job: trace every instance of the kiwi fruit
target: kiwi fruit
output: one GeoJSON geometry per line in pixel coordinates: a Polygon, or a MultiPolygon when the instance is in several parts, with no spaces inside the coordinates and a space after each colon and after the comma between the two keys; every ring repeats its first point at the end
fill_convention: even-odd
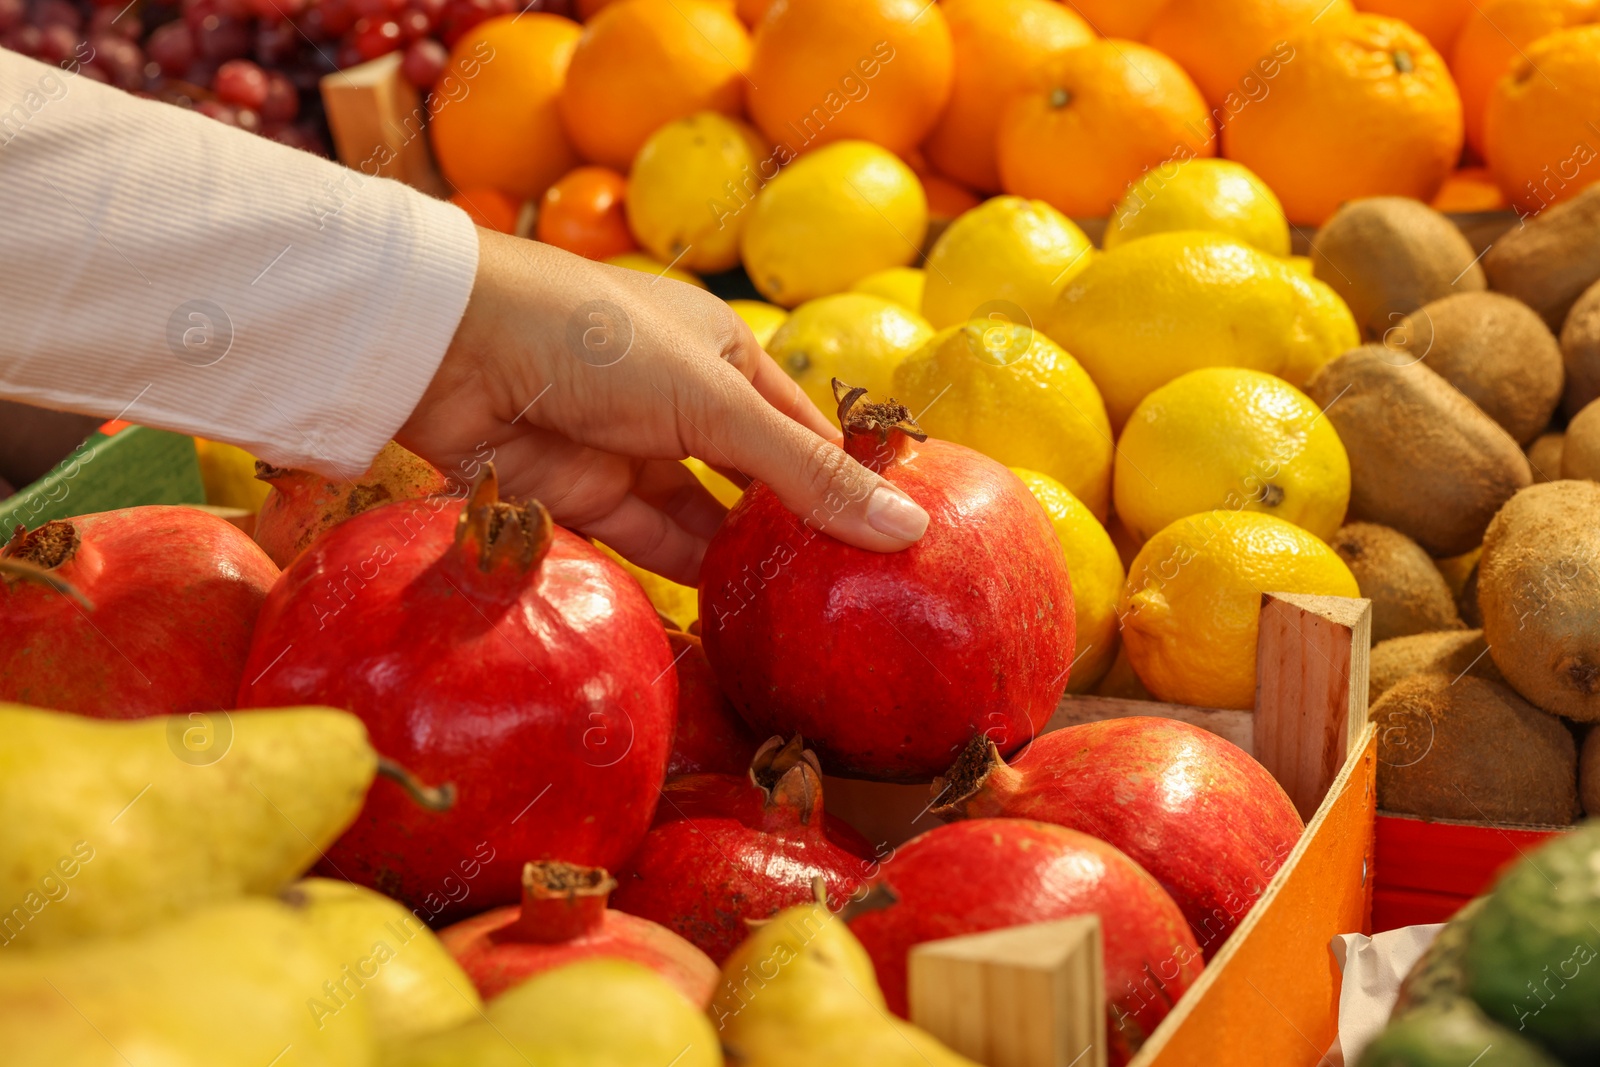
{"type": "Polygon", "coordinates": [[[1372,601],[1371,638],[1374,643],[1409,634],[1464,628],[1450,587],[1430,557],[1416,542],[1392,529],[1375,523],[1357,522],[1344,525],[1328,543],[1346,563],[1356,580],[1362,596],[1372,601]]]}
{"type": "Polygon", "coordinates": [[[1566,431],[1561,460],[1560,473],[1561,478],[1600,481],[1600,400],[1590,402],[1572,418],[1566,431]]]}
{"type": "Polygon", "coordinates": [[[1539,314],[1553,332],[1560,332],[1568,313],[1582,293],[1600,279],[1600,185],[1592,185],[1571,199],[1547,209],[1500,237],[1484,255],[1482,263],[1490,288],[1521,300],[1539,314]]]}
{"type": "Polygon", "coordinates": [[[1600,815],[1600,729],[1590,728],[1580,749],[1578,774],[1580,802],[1585,813],[1592,818],[1600,815]]]}
{"type": "Polygon", "coordinates": [[[1385,337],[1386,343],[1422,361],[1470,399],[1521,444],[1529,442],[1547,427],[1563,393],[1564,373],[1561,350],[1557,340],[1537,314],[1514,298],[1491,292],[1462,292],[1428,303],[1401,320],[1385,337]]]}
{"type": "Polygon", "coordinates": [[[1319,229],[1311,246],[1313,275],[1334,289],[1345,300],[1367,340],[1380,339],[1408,315],[1427,304],[1454,293],[1484,291],[1485,275],[1468,240],[1447,217],[1417,200],[1401,197],[1375,197],[1348,201],[1319,229]]]}
{"type": "Polygon", "coordinates": [[[1378,345],[1367,345],[1347,352],[1325,365],[1305,383],[1304,392],[1324,410],[1346,448],[1351,470],[1350,519],[1385,525],[1410,537],[1435,557],[1455,556],[1476,547],[1495,512],[1519,489],[1531,484],[1531,472],[1524,452],[1499,425],[1439,375],[1406,354],[1378,345]]]}
{"type": "Polygon", "coordinates": [[[1564,440],[1564,432],[1547,432],[1536,438],[1526,449],[1534,484],[1555,480],[1561,477],[1564,440]]]}
{"type": "Polygon", "coordinates": [[[1583,292],[1568,314],[1560,334],[1560,343],[1566,377],[1562,408],[1569,418],[1600,396],[1600,282],[1596,282],[1583,292]]]}
{"type": "Polygon", "coordinates": [[[1515,494],[1489,524],[1479,565],[1478,602],[1482,613],[1484,634],[1497,666],[1512,687],[1526,699],[1550,713],[1585,722],[1600,720],[1600,520],[1600,483],[1582,480],[1559,480],[1532,486],[1515,494]]]}
{"type": "Polygon", "coordinates": [[[1502,683],[1503,679],[1488,653],[1481,630],[1449,630],[1430,633],[1420,633],[1390,639],[1374,644],[1369,655],[1369,704],[1375,704],[1384,693],[1405,678],[1422,673],[1443,673],[1453,679],[1463,674],[1502,683]]]}
{"type": "Polygon", "coordinates": [[[1482,629],[1482,614],[1478,602],[1479,567],[1474,564],[1456,597],[1457,611],[1464,624],[1469,628],[1482,629]]]}
{"type": "Polygon", "coordinates": [[[1528,703],[1505,685],[1469,675],[1456,677],[1441,672],[1416,674],[1395,683],[1368,712],[1378,731],[1378,807],[1387,812],[1479,822],[1548,825],[1569,825],[1578,815],[1576,744],[1569,729],[1557,718],[1528,703]]]}

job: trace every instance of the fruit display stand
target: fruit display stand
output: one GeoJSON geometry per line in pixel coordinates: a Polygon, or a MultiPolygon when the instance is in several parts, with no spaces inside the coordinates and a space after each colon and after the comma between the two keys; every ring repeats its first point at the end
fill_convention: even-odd
{"type": "MultiPolygon", "coordinates": [[[[1364,600],[1268,593],[1262,596],[1256,704],[1250,712],[1088,696],[1065,696],[1045,731],[1094,720],[1128,716],[1166,716],[1198,726],[1241,745],[1273,773],[1306,821],[1305,833],[1242,923],[1133,1061],[1135,1067],[1317,1065],[1335,1036],[1341,975],[1328,947],[1334,935],[1368,929],[1373,890],[1376,747],[1374,729],[1366,720],[1370,605],[1364,600]]],[[[1062,1067],[1104,1062],[1104,991],[1098,988],[1099,968],[1084,963],[1097,952],[1094,927],[1086,924],[1052,923],[956,939],[921,948],[912,960],[912,1019],[961,1052],[992,1067],[1062,1067]],[[1035,1005],[1034,1014],[1019,1011],[1018,1004],[1035,1005]]],[[[828,778],[825,789],[828,808],[857,826],[869,839],[893,846],[934,825],[927,788],[828,778]]]]}

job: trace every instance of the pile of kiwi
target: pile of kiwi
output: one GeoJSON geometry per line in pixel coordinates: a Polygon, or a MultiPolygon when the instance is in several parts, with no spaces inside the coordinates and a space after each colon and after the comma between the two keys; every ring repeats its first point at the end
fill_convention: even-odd
{"type": "Polygon", "coordinates": [[[1348,521],[1331,542],[1373,603],[1369,714],[1378,726],[1380,809],[1429,817],[1501,824],[1566,825],[1583,814],[1600,815],[1600,184],[1518,224],[1480,253],[1449,219],[1416,200],[1384,197],[1349,202],[1326,223],[1312,242],[1313,271],[1346,299],[1368,342],[1322,367],[1304,386],[1337,429],[1351,460],[1352,491],[1348,521]]]}

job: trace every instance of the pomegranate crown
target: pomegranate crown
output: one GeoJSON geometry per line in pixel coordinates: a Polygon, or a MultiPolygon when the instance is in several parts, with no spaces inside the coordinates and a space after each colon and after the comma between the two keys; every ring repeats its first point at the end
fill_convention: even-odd
{"type": "Polygon", "coordinates": [[[821,767],[816,755],[806,747],[801,735],[797,734],[786,742],[779,736],[772,737],[762,744],[753,758],[749,771],[750,780],[765,793],[767,811],[792,811],[802,825],[808,825],[821,806],[821,767]]]}
{"type": "Polygon", "coordinates": [[[537,566],[549,549],[553,532],[553,522],[547,510],[536,500],[522,502],[502,501],[499,497],[497,476],[492,463],[485,463],[474,482],[458,520],[454,543],[485,574],[507,563],[525,573],[537,566]]]}
{"type": "Polygon", "coordinates": [[[51,520],[30,533],[21,523],[16,526],[12,537],[0,549],[0,588],[8,589],[15,582],[28,581],[49,587],[75,601],[86,610],[93,610],[93,603],[71,583],[52,572],[73,558],[80,544],[80,537],[75,526],[67,520],[51,520]]]}
{"type": "Polygon", "coordinates": [[[867,389],[863,387],[851,387],[836,377],[830,382],[838,405],[837,415],[842,431],[848,436],[874,434],[880,442],[888,440],[893,432],[897,431],[919,442],[926,441],[927,435],[916,422],[907,408],[892,397],[881,403],[866,400],[867,389]]]}

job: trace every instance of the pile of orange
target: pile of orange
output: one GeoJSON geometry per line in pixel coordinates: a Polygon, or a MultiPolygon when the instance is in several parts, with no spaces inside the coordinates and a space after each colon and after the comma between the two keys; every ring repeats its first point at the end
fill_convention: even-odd
{"type": "Polygon", "coordinates": [[[842,139],[869,140],[902,157],[925,182],[931,203],[953,212],[1000,191],[1040,199],[1075,217],[1102,216],[1142,173],[1168,160],[1218,155],[1239,161],[1266,180],[1295,224],[1319,225],[1345,200],[1374,195],[1410,195],[1454,210],[1516,206],[1526,213],[1569,198],[1600,175],[1600,0],[875,0],[576,0],[577,21],[544,12],[490,20],[457,43],[447,72],[466,90],[430,104],[432,144],[442,170],[481,224],[514,227],[527,200],[551,215],[534,230],[538,237],[600,259],[637,249],[621,207],[630,168],[644,143],[664,125],[701,113],[726,116],[765,147],[767,173],[750,175],[751,193],[794,157],[842,139]]]}

